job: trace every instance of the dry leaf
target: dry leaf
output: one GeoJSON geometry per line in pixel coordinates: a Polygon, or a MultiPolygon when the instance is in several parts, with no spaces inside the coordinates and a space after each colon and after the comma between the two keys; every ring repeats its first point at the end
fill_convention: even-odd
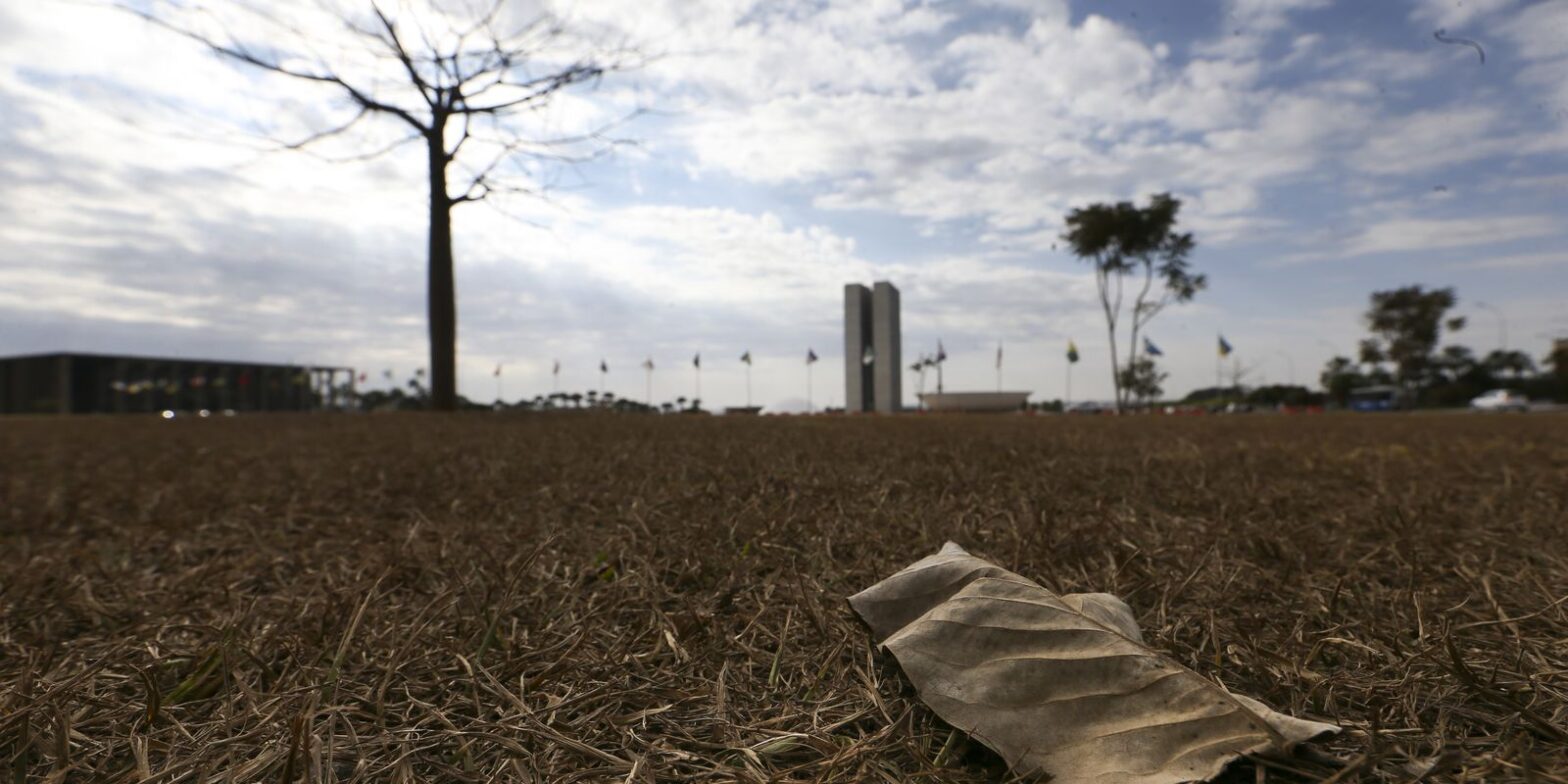
{"type": "Polygon", "coordinates": [[[939,551],[849,599],[851,604],[900,664],[925,701],[940,717],[997,751],[1017,774],[1049,774],[1054,784],[1170,784],[1211,778],[1242,753],[1284,751],[1309,738],[1337,731],[1337,726],[1286,717],[1247,697],[1235,695],[1145,645],[1129,607],[1109,594],[1055,595],[1032,581],[975,557],[950,541],[939,551]]]}

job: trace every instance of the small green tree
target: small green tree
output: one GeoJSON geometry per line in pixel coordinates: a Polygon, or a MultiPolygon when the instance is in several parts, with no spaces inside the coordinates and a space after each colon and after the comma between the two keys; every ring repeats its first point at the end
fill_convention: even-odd
{"type": "Polygon", "coordinates": [[[1451,383],[1467,378],[1481,378],[1480,383],[1486,385],[1490,383],[1490,370],[1484,363],[1477,360],[1472,350],[1467,347],[1459,345],[1450,345],[1443,348],[1434,360],[1429,374],[1429,380],[1435,381],[1439,380],[1451,383]]]}
{"type": "Polygon", "coordinates": [[[1543,365],[1552,368],[1552,373],[1547,383],[1553,397],[1559,400],[1568,399],[1568,339],[1559,339],[1554,342],[1552,350],[1542,361],[1543,365]]]}
{"type": "Polygon", "coordinates": [[[1095,204],[1072,210],[1065,219],[1066,231],[1062,236],[1076,256],[1093,264],[1098,295],[1107,322],[1118,411],[1133,393],[1123,385],[1124,370],[1131,379],[1138,371],[1139,336],[1151,320],[1170,304],[1190,301],[1206,284],[1206,275],[1193,273],[1187,258],[1196,246],[1191,234],[1175,232],[1181,202],[1167,193],[1152,196],[1147,206],[1139,207],[1133,203],[1095,204]],[[1138,289],[1131,304],[1126,366],[1119,359],[1118,327],[1123,317],[1125,281],[1132,276],[1138,289]]]}
{"type": "Polygon", "coordinates": [[[1335,356],[1327,362],[1320,376],[1320,382],[1330,399],[1342,407],[1346,404],[1351,391],[1367,384],[1367,377],[1359,371],[1357,363],[1345,356],[1335,356]]]}
{"type": "Polygon", "coordinates": [[[1498,349],[1491,352],[1482,360],[1482,364],[1488,372],[1495,376],[1506,376],[1516,379],[1524,375],[1536,372],[1536,364],[1527,353],[1515,350],[1506,350],[1498,349]]]}
{"type": "Polygon", "coordinates": [[[1169,375],[1160,371],[1152,358],[1145,356],[1140,356],[1132,359],[1120,375],[1119,381],[1121,389],[1125,391],[1129,399],[1137,401],[1141,405],[1159,399],[1163,392],[1162,383],[1169,375]]]}

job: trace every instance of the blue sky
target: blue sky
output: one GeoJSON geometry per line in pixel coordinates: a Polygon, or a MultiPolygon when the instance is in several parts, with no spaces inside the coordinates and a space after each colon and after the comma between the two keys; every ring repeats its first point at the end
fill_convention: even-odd
{"type": "MultiPolygon", "coordinates": [[[[1397,285],[1455,286],[1472,325],[1454,339],[1483,351],[1507,342],[1541,357],[1552,337],[1568,336],[1568,3],[1509,0],[1227,0],[1205,4],[1037,0],[754,3],[743,0],[606,1],[549,5],[579,30],[630,36],[666,57],[562,102],[531,131],[585,128],[639,105],[661,109],[619,129],[640,142],[602,161],[549,175],[558,186],[550,200],[467,206],[457,214],[461,392],[479,400],[494,396],[498,362],[507,398],[550,390],[552,361],[562,361],[562,388],[597,387],[600,357],[611,363],[610,388],[640,398],[643,358],[654,358],[656,397],[692,394],[691,354],[705,356],[704,396],[713,406],[743,402],[742,350],[753,351],[756,402],[796,407],[806,395],[805,349],[823,356],[811,380],[816,403],[842,403],[841,284],[890,279],[903,290],[905,356],[947,346],[949,388],[994,388],[996,344],[1006,344],[1005,386],[1061,397],[1066,341],[1075,340],[1085,356],[1074,372],[1074,397],[1109,397],[1107,342],[1088,270],[1055,242],[1066,211],[1081,204],[1175,192],[1212,286],[1192,304],[1167,310],[1151,326],[1174,395],[1213,382],[1215,333],[1228,336],[1253,382],[1313,381],[1328,355],[1353,351],[1368,293],[1397,285]],[[1480,42],[1487,54],[1434,40],[1435,30],[1480,42]]],[[[422,162],[414,150],[355,165],[262,150],[267,136],[293,137],[326,126],[345,109],[328,94],[241,71],[124,14],[78,2],[0,7],[0,354],[67,349],[341,363],[405,376],[424,361],[422,162]]],[[[343,141],[343,151],[387,138],[389,125],[343,141]]],[[[523,18],[541,4],[520,2],[507,12],[523,18]]]]}

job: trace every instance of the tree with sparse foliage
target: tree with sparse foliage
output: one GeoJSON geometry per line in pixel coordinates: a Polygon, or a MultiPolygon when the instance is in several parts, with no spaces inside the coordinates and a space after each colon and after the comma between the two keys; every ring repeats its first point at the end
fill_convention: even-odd
{"type": "Polygon", "coordinates": [[[1568,389],[1568,340],[1560,339],[1555,341],[1551,352],[1543,359],[1543,363],[1552,367],[1561,388],[1568,389]]]}
{"type": "Polygon", "coordinates": [[[1130,401],[1136,401],[1141,405],[1158,400],[1163,393],[1162,383],[1169,375],[1160,371],[1152,358],[1145,356],[1132,358],[1127,368],[1123,369],[1119,380],[1121,389],[1125,391],[1130,401]]]}
{"type": "Polygon", "coordinates": [[[1536,366],[1532,358],[1525,351],[1497,349],[1489,353],[1481,362],[1489,373],[1498,376],[1506,375],[1511,378],[1516,379],[1535,372],[1536,366]]]}
{"type": "Polygon", "coordinates": [[[1076,256],[1093,264],[1098,295],[1107,322],[1117,409],[1121,408],[1136,394],[1123,383],[1124,378],[1140,377],[1139,337],[1150,321],[1169,305],[1189,301],[1206,286],[1206,275],[1193,273],[1187,258],[1196,246],[1191,234],[1175,232],[1181,202],[1168,194],[1156,194],[1144,208],[1130,202],[1095,204],[1072,210],[1064,221],[1067,229],[1062,236],[1076,256]],[[1132,279],[1135,292],[1131,304],[1126,366],[1120,360],[1118,328],[1123,319],[1127,279],[1132,279]]]}
{"type": "Polygon", "coordinates": [[[1426,290],[1419,284],[1391,290],[1374,292],[1365,318],[1373,336],[1362,344],[1362,360],[1377,364],[1385,360],[1394,366],[1396,379],[1408,388],[1425,383],[1439,364],[1435,354],[1445,329],[1451,332],[1461,330],[1466,323],[1462,317],[1446,317],[1458,302],[1453,288],[1426,290]]]}
{"type": "Polygon", "coordinates": [[[238,0],[213,8],[171,0],[123,1],[124,9],[202,45],[228,61],[318,87],[337,100],[322,100],[321,108],[337,116],[316,131],[280,144],[297,151],[353,135],[368,121],[387,121],[404,132],[388,144],[366,139],[345,160],[373,159],[409,143],[423,147],[429,195],[427,295],[432,409],[456,409],[456,301],[451,213],[457,206],[507,194],[537,195],[543,186],[542,163],[582,161],[602,154],[615,144],[605,127],[567,134],[550,133],[542,121],[554,99],[571,88],[598,83],[604,75],[636,66],[642,58],[623,46],[608,47],[569,33],[562,20],[536,10],[529,18],[513,19],[517,7],[503,2],[397,4],[392,12],[372,0],[343,5],[326,0],[290,10],[256,0],[238,0]],[[306,31],[301,17],[310,17],[321,28],[306,31]]]}
{"type": "Polygon", "coordinates": [[[1359,370],[1356,362],[1344,356],[1336,356],[1329,360],[1320,376],[1320,383],[1332,401],[1336,404],[1342,406],[1346,405],[1351,391],[1367,384],[1367,379],[1359,370]]]}

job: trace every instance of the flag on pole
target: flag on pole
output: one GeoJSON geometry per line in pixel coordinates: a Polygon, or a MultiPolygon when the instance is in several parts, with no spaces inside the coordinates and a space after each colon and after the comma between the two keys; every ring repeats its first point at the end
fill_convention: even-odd
{"type": "Polygon", "coordinates": [[[558,375],[561,367],[560,363],[557,359],[553,362],[552,375],[558,375]]]}
{"type": "Polygon", "coordinates": [[[608,368],[606,360],[601,359],[600,368],[601,373],[608,373],[608,368]]]}
{"type": "Polygon", "coordinates": [[[812,387],[812,365],[819,360],[813,349],[808,347],[806,359],[807,379],[807,414],[814,413],[812,387]]]}
{"type": "Polygon", "coordinates": [[[384,378],[388,380],[393,380],[394,372],[391,368],[383,370],[383,374],[384,378]]]}
{"type": "Polygon", "coordinates": [[[495,368],[493,374],[496,377],[500,377],[502,373],[502,366],[499,362],[495,368]]]}
{"type": "Polygon", "coordinates": [[[1075,363],[1079,361],[1080,357],[1079,352],[1074,341],[1070,340],[1068,345],[1066,357],[1069,363],[1075,363]]]}
{"type": "Polygon", "coordinates": [[[1218,354],[1221,358],[1228,356],[1234,351],[1232,346],[1222,335],[1218,335],[1218,354]]]}
{"type": "Polygon", "coordinates": [[[752,358],[749,350],[746,350],[740,358],[740,361],[749,366],[752,365],[752,358]]]}
{"type": "Polygon", "coordinates": [[[700,369],[701,366],[700,361],[700,352],[694,355],[692,362],[694,368],[700,369]]]}
{"type": "Polygon", "coordinates": [[[1148,338],[1144,337],[1144,349],[1147,354],[1151,356],[1163,356],[1163,352],[1148,338]]]}
{"type": "Polygon", "coordinates": [[[362,372],[358,376],[358,383],[366,383],[368,377],[368,373],[362,372]]]}
{"type": "Polygon", "coordinates": [[[654,363],[650,356],[642,364],[643,369],[647,371],[652,371],[654,368],[654,363]]]}
{"type": "Polygon", "coordinates": [[[938,342],[938,347],[934,362],[938,363],[943,362],[948,359],[940,339],[938,342]]]}

